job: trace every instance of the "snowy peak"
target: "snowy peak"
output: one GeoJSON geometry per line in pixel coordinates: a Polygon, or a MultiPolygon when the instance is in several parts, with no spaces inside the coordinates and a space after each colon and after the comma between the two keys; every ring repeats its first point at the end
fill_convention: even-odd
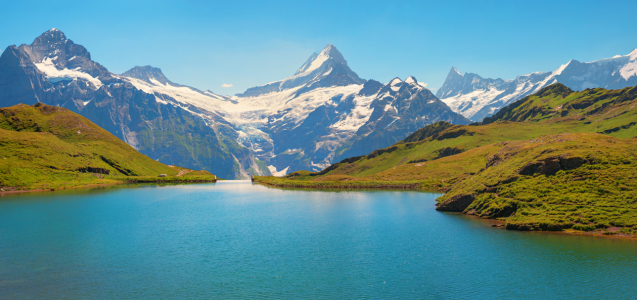
{"type": "Polygon", "coordinates": [[[40,73],[44,75],[52,85],[62,82],[67,83],[71,83],[79,80],[84,82],[85,86],[87,81],[93,84],[89,89],[96,89],[105,83],[110,83],[114,80],[108,70],[99,64],[91,60],[90,53],[83,46],[75,44],[71,40],[67,39],[63,32],[54,28],[38,36],[31,45],[9,46],[18,49],[18,54],[23,60],[30,61],[40,73]]]}
{"type": "Polygon", "coordinates": [[[163,84],[166,84],[170,82],[163,73],[160,68],[156,68],[148,65],[146,66],[137,66],[121,74],[122,76],[129,77],[145,81],[145,82],[153,84],[151,80],[155,80],[163,84]]]}
{"type": "Polygon", "coordinates": [[[418,83],[414,76],[410,76],[403,82],[413,85],[418,85],[418,83]]]}
{"type": "Polygon", "coordinates": [[[309,73],[319,68],[327,61],[331,59],[338,63],[341,63],[347,66],[347,62],[339,51],[332,44],[328,44],[319,54],[313,53],[310,57],[304,64],[294,75],[298,75],[304,73],[309,73]]]}
{"type": "Polygon", "coordinates": [[[273,82],[260,86],[249,88],[244,93],[235,95],[238,97],[252,97],[259,96],[264,94],[280,92],[295,88],[299,88],[297,93],[304,93],[319,88],[338,86],[344,86],[356,84],[359,85],[365,83],[366,80],[359,78],[357,74],[348,67],[347,63],[342,54],[338,51],[334,45],[328,44],[319,54],[313,53],[310,57],[296,73],[292,76],[282,80],[273,82]]]}
{"type": "Polygon", "coordinates": [[[389,82],[389,85],[394,86],[398,85],[404,82],[399,78],[397,77],[395,78],[389,82]]]}
{"type": "Polygon", "coordinates": [[[321,55],[320,53],[319,56],[324,55],[328,57],[333,59],[338,62],[347,65],[347,63],[342,54],[338,51],[334,45],[330,44],[329,44],[321,51],[321,55]]]}
{"type": "Polygon", "coordinates": [[[560,83],[574,90],[579,91],[589,88],[619,89],[637,85],[637,48],[626,55],[616,55],[612,57],[589,62],[582,62],[572,59],[551,72],[536,72],[519,76],[512,80],[482,78],[476,74],[466,73],[462,76],[455,67],[451,69],[444,84],[437,92],[437,96],[455,111],[469,118],[478,121],[487,116],[494,113],[501,108],[513,102],[538,91],[543,88],[555,83],[560,83]]]}
{"type": "Polygon", "coordinates": [[[404,82],[410,85],[420,88],[426,88],[427,84],[427,83],[418,82],[416,78],[413,76],[409,76],[404,82]]]}

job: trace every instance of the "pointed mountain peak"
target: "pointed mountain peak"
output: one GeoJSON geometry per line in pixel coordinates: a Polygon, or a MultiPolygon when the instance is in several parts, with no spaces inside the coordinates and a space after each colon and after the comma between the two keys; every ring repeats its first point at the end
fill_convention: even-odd
{"type": "Polygon", "coordinates": [[[453,75],[452,74],[455,76],[456,74],[460,76],[464,76],[463,74],[459,72],[455,66],[452,66],[451,71],[450,69],[449,75],[453,75]]]}
{"type": "Polygon", "coordinates": [[[416,78],[413,76],[409,76],[404,82],[408,84],[413,85],[419,87],[426,88],[427,84],[427,83],[418,82],[416,78]]]}
{"type": "Polygon", "coordinates": [[[34,40],[33,45],[44,44],[54,42],[63,42],[67,40],[66,36],[63,32],[56,28],[53,28],[49,30],[40,35],[39,37],[34,40]]]}
{"type": "Polygon", "coordinates": [[[321,52],[321,54],[323,54],[327,55],[331,57],[341,57],[342,59],[342,55],[333,44],[328,44],[321,52]]]}
{"type": "Polygon", "coordinates": [[[631,60],[637,59],[637,48],[633,49],[628,55],[629,56],[631,60]]]}
{"type": "Polygon", "coordinates": [[[323,63],[331,59],[338,63],[341,63],[347,66],[347,62],[342,55],[333,44],[328,44],[319,54],[313,53],[307,61],[303,65],[295,74],[296,75],[303,73],[309,73],[321,67],[323,63]]]}
{"type": "Polygon", "coordinates": [[[170,82],[165,76],[160,68],[156,68],[148,65],[146,66],[137,66],[121,74],[121,76],[129,77],[142,80],[152,84],[151,78],[164,84],[170,82]]]}

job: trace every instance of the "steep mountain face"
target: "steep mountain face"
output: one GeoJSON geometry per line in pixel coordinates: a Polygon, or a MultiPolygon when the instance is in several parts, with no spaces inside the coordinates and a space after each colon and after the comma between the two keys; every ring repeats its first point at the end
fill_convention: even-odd
{"type": "Polygon", "coordinates": [[[512,80],[493,79],[483,78],[476,74],[468,73],[463,75],[454,68],[450,71],[444,84],[435,95],[448,105],[455,111],[473,120],[479,121],[495,112],[508,104],[532,94],[553,83],[561,83],[574,90],[581,90],[600,87],[610,89],[617,89],[637,85],[637,48],[627,55],[618,55],[612,58],[584,63],[573,60],[561,66],[553,72],[538,72],[520,76],[512,80]]]}
{"type": "Polygon", "coordinates": [[[177,101],[175,97],[186,94],[185,98],[201,100],[195,97],[190,97],[187,93],[221,100],[226,99],[209,92],[204,92],[171,83],[158,69],[146,68],[136,68],[121,76],[110,73],[106,68],[91,60],[90,53],[83,47],[72,42],[59,30],[53,29],[41,35],[31,45],[9,46],[0,57],[0,106],[10,106],[20,103],[32,105],[39,102],[55,106],[64,107],[81,114],[143,153],[163,163],[174,164],[193,169],[205,169],[225,178],[247,177],[249,168],[256,174],[269,174],[267,168],[257,162],[247,149],[240,146],[235,140],[218,134],[216,126],[225,122],[218,116],[204,113],[193,105],[177,101]],[[162,88],[151,89],[151,85],[162,88]],[[213,125],[212,120],[218,120],[213,125]]]}
{"type": "Polygon", "coordinates": [[[440,121],[444,121],[456,124],[470,124],[469,120],[454,112],[446,105],[425,88],[413,77],[409,77],[404,81],[396,78],[386,85],[381,87],[370,105],[372,112],[366,123],[357,130],[356,137],[351,146],[336,158],[337,161],[346,158],[368,154],[370,148],[378,149],[394,144],[420,128],[440,121]]]}

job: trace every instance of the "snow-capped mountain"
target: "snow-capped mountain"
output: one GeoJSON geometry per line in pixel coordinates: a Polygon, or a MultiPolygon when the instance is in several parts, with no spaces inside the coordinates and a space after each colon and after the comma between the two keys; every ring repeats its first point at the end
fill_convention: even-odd
{"type": "Polygon", "coordinates": [[[242,147],[232,138],[223,134],[226,127],[232,127],[220,117],[212,112],[190,104],[208,100],[221,102],[229,100],[221,96],[172,83],[158,69],[146,68],[134,68],[123,76],[113,74],[98,63],[91,60],[90,53],[83,47],[68,39],[60,30],[52,29],[35,39],[31,45],[9,46],[0,57],[0,106],[11,106],[19,103],[32,104],[39,102],[67,108],[83,115],[148,156],[161,162],[196,169],[206,169],[223,178],[245,177],[250,174],[269,174],[269,170],[257,163],[249,150],[242,147]]]}
{"type": "Polygon", "coordinates": [[[404,81],[396,78],[385,84],[372,80],[361,79],[348,65],[342,54],[332,45],[328,45],[318,54],[314,53],[292,77],[250,89],[242,94],[226,97],[170,81],[159,68],[149,66],[133,68],[117,76],[90,58],[88,50],[67,39],[61,31],[53,29],[38,37],[31,45],[11,46],[0,55],[0,106],[11,106],[19,103],[32,104],[39,102],[68,108],[85,116],[148,156],[161,162],[197,169],[205,169],[224,178],[244,178],[249,175],[284,174],[301,169],[320,170],[339,160],[389,146],[421,127],[442,120],[458,124],[468,124],[469,120],[454,112],[413,77],[409,77],[404,81]]]}
{"type": "Polygon", "coordinates": [[[237,125],[243,135],[239,141],[245,146],[253,150],[256,157],[268,164],[272,171],[279,170],[295,171],[301,169],[320,170],[339,160],[349,157],[368,153],[376,149],[387,147],[402,139],[415,130],[432,123],[443,120],[460,124],[471,122],[452,111],[414,78],[410,77],[403,81],[397,78],[385,84],[372,80],[367,81],[359,78],[348,66],[344,58],[333,45],[327,45],[320,54],[314,53],[292,77],[263,86],[249,89],[244,93],[231,98],[238,103],[233,106],[226,106],[226,118],[237,125]]]}
{"type": "Polygon", "coordinates": [[[334,46],[330,44],[325,47],[319,54],[313,53],[310,57],[294,75],[283,80],[272,82],[262,86],[253,87],[248,89],[242,94],[236,95],[243,97],[252,97],[274,92],[279,92],[293,88],[305,86],[300,92],[322,87],[343,86],[354,84],[362,84],[366,81],[362,79],[348,67],[347,63],[343,56],[334,46]]]}
{"type": "Polygon", "coordinates": [[[583,63],[573,59],[552,72],[538,72],[519,76],[512,80],[508,80],[483,78],[476,74],[468,73],[463,75],[455,68],[451,69],[444,84],[435,95],[448,105],[455,111],[470,119],[478,121],[494,113],[501,108],[528,95],[532,94],[549,85],[559,82],[574,90],[581,90],[600,87],[610,89],[617,89],[637,85],[637,48],[627,55],[583,63]]]}

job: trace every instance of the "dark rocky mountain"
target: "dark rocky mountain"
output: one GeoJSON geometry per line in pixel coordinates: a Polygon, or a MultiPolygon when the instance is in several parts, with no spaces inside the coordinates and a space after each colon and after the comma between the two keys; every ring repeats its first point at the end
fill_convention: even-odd
{"type": "Polygon", "coordinates": [[[456,68],[452,68],[444,84],[437,92],[436,96],[448,105],[455,111],[473,120],[478,121],[493,114],[503,107],[511,103],[534,93],[545,87],[555,83],[561,83],[570,88],[577,91],[592,88],[620,89],[626,87],[637,85],[637,48],[627,55],[621,56],[584,63],[574,60],[570,61],[553,72],[538,72],[519,76],[515,79],[509,80],[483,78],[476,74],[469,73],[461,74],[456,68]]]}

